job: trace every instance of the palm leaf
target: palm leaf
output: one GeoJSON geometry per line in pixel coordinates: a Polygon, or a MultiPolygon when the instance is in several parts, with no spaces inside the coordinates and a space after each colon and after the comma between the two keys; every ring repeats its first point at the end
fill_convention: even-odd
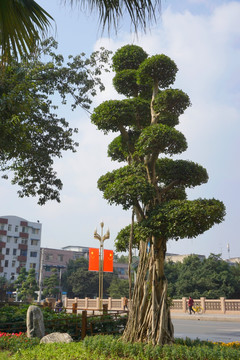
{"type": "Polygon", "coordinates": [[[161,0],[98,0],[64,0],[65,4],[70,2],[71,4],[78,3],[82,8],[90,10],[90,12],[97,10],[99,14],[99,20],[102,25],[103,30],[107,25],[109,31],[112,24],[116,30],[118,23],[119,19],[124,15],[124,11],[127,12],[136,32],[139,27],[146,29],[147,21],[156,20],[155,15],[158,7],[160,11],[161,0]]]}
{"type": "Polygon", "coordinates": [[[50,20],[54,19],[41,7],[33,0],[0,0],[0,38],[1,54],[2,60],[8,59],[12,54],[16,57],[25,53],[30,52],[36,41],[40,40],[40,36],[45,34],[50,25],[50,20]]]}

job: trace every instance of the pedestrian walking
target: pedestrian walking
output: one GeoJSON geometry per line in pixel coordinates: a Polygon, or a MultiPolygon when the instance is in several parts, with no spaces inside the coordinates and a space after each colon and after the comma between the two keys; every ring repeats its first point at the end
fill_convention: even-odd
{"type": "Polygon", "coordinates": [[[192,307],[193,307],[194,301],[190,295],[189,297],[188,304],[190,316],[193,311],[195,314],[195,312],[192,307]]]}
{"type": "Polygon", "coordinates": [[[123,300],[124,310],[128,310],[128,300],[126,296],[125,296],[123,300]]]}

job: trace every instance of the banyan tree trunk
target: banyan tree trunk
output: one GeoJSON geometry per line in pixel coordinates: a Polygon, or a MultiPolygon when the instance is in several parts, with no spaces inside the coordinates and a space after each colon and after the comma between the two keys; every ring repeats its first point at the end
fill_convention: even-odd
{"type": "Polygon", "coordinates": [[[123,339],[130,342],[150,342],[154,345],[159,344],[159,345],[170,344],[174,343],[174,331],[170,316],[170,310],[167,297],[167,281],[164,275],[164,261],[166,244],[163,239],[153,239],[151,248],[149,249],[146,242],[141,242],[139,252],[140,250],[140,256],[138,268],[136,284],[135,285],[132,300],[132,304],[127,325],[123,334],[123,339]]]}

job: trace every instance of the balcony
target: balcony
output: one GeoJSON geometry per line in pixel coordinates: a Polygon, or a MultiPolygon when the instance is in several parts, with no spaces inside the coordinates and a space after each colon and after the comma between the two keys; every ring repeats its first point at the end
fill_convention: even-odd
{"type": "Polygon", "coordinates": [[[17,260],[20,262],[26,262],[27,260],[27,256],[21,255],[17,257],[17,260]]]}
{"type": "Polygon", "coordinates": [[[0,267],[0,273],[3,273],[3,267],[0,267]]]}
{"type": "Polygon", "coordinates": [[[20,232],[19,235],[19,237],[28,239],[29,235],[30,234],[26,233],[20,232]]]}
{"type": "Polygon", "coordinates": [[[0,218],[0,223],[3,224],[8,224],[8,219],[0,218]]]}
{"type": "Polygon", "coordinates": [[[7,235],[7,231],[5,230],[0,230],[0,235],[7,235]]]}
{"type": "Polygon", "coordinates": [[[19,244],[18,247],[20,250],[27,250],[28,249],[28,245],[24,244],[19,244]]]}
{"type": "Polygon", "coordinates": [[[6,247],[6,243],[2,241],[0,241],[0,248],[5,248],[6,247]]]}
{"type": "Polygon", "coordinates": [[[4,255],[2,254],[0,254],[0,260],[3,260],[4,259],[4,255]]]}
{"type": "Polygon", "coordinates": [[[21,221],[20,224],[20,226],[26,226],[27,228],[28,224],[26,221],[21,221]]]}

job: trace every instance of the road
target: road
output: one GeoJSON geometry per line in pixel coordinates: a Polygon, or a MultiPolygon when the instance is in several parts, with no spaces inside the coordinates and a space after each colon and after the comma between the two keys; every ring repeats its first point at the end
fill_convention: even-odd
{"type": "Polygon", "coordinates": [[[184,338],[188,337],[192,339],[198,338],[201,340],[207,340],[215,342],[217,341],[221,341],[226,343],[234,341],[240,341],[240,322],[209,321],[193,320],[176,319],[172,319],[174,327],[174,336],[177,338],[184,338]]]}

